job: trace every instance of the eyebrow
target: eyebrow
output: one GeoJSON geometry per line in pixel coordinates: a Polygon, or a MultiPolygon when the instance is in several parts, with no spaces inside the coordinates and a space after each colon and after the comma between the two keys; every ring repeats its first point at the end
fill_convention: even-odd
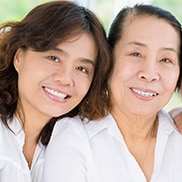
{"type": "MultiPolygon", "coordinates": [[[[81,62],[88,63],[92,65],[94,67],[95,67],[95,63],[96,64],[94,60],[92,60],[82,57],[84,58],[80,57],[81,58],[81,62]]],[[[67,53],[62,49],[56,47],[49,50],[55,51],[62,54],[67,55],[67,53]]]]}
{"type": "Polygon", "coordinates": [[[130,42],[125,45],[135,45],[144,47],[148,47],[143,43],[135,41],[131,42],[130,42]]]}
{"type": "MultiPolygon", "coordinates": [[[[147,47],[147,45],[143,43],[135,41],[131,42],[130,42],[126,45],[135,45],[145,47],[147,47]]],[[[179,52],[175,49],[170,47],[164,47],[160,50],[167,50],[172,51],[176,53],[177,53],[179,52]]]]}

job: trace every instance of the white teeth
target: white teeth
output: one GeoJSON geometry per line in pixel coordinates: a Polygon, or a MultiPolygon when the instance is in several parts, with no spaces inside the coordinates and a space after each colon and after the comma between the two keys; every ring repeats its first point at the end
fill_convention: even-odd
{"type": "Polygon", "coordinates": [[[68,96],[66,94],[60,93],[54,90],[44,87],[45,91],[46,91],[51,94],[59,98],[64,99],[68,96]]]}
{"type": "Polygon", "coordinates": [[[157,93],[143,92],[145,91],[138,90],[136,89],[132,89],[134,92],[138,94],[146,97],[150,97],[158,95],[157,93]]]}

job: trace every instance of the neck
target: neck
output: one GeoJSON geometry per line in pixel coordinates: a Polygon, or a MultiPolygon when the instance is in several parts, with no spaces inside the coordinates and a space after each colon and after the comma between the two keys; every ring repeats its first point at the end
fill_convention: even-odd
{"type": "Polygon", "coordinates": [[[21,110],[17,110],[17,112],[15,113],[25,133],[25,137],[28,138],[33,138],[33,137],[37,138],[37,137],[40,133],[44,126],[49,122],[50,118],[46,117],[43,115],[38,114],[34,113],[24,112],[21,110]]]}
{"type": "Polygon", "coordinates": [[[124,138],[128,137],[135,140],[140,140],[148,138],[151,136],[155,136],[157,132],[157,115],[150,116],[136,116],[130,115],[132,116],[121,114],[119,114],[119,115],[113,112],[111,112],[120,130],[124,137],[124,138]]]}

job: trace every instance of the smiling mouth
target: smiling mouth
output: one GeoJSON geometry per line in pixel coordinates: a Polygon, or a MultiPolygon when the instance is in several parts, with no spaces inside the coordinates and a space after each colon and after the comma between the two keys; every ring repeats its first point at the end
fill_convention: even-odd
{"type": "Polygon", "coordinates": [[[43,87],[44,90],[52,95],[61,99],[67,99],[69,96],[70,98],[70,96],[56,91],[46,87],[43,87]]]}
{"type": "Polygon", "coordinates": [[[158,93],[154,92],[146,92],[133,88],[130,89],[137,94],[142,96],[145,97],[154,97],[158,95],[158,93]]]}

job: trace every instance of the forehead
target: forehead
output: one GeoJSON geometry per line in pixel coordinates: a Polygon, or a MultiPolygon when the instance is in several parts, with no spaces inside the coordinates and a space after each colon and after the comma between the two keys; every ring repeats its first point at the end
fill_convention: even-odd
{"type": "Polygon", "coordinates": [[[153,16],[151,15],[129,15],[125,20],[125,21],[122,28],[123,32],[124,33],[129,30],[131,31],[131,29],[134,31],[139,28],[140,28],[139,30],[143,32],[144,33],[145,33],[145,29],[148,29],[148,27],[151,27],[155,25],[157,27],[162,26],[160,25],[164,25],[168,28],[173,29],[177,32],[177,31],[174,27],[170,22],[163,18],[160,18],[154,15],[153,16]]]}
{"type": "Polygon", "coordinates": [[[154,39],[160,39],[165,42],[169,41],[174,42],[178,42],[178,44],[180,40],[180,36],[176,29],[170,24],[167,20],[153,16],[141,15],[143,16],[128,17],[126,21],[122,30],[122,34],[121,38],[122,40],[137,39],[143,38],[144,39],[152,41],[154,39]]]}

